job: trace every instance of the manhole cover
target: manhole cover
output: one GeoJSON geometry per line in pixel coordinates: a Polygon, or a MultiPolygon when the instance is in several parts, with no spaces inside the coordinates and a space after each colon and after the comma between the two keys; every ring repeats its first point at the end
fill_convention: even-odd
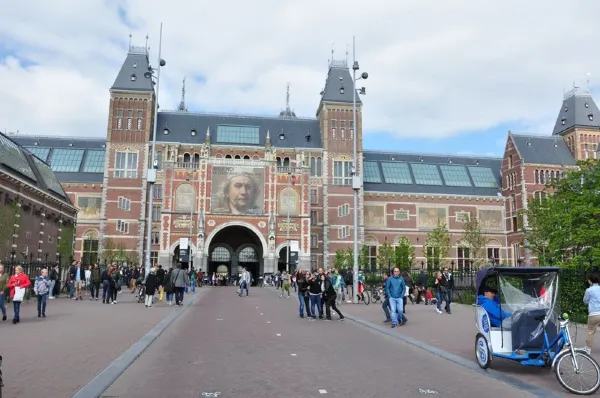
{"type": "Polygon", "coordinates": [[[419,388],[418,392],[419,391],[422,394],[439,394],[438,391],[431,389],[425,389],[419,388]]]}
{"type": "Polygon", "coordinates": [[[202,396],[205,397],[219,397],[221,394],[221,392],[202,392],[202,396]]]}

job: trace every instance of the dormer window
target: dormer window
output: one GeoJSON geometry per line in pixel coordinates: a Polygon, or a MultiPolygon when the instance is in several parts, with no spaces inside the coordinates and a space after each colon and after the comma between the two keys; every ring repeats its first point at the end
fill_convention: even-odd
{"type": "Polygon", "coordinates": [[[165,135],[167,135],[171,132],[170,131],[168,127],[165,127],[163,131],[164,136],[165,135]]]}
{"type": "Polygon", "coordinates": [[[584,106],[586,107],[584,108],[589,108],[589,104],[586,102],[584,106]]]}
{"type": "Polygon", "coordinates": [[[593,115],[594,114],[590,113],[586,116],[588,116],[589,121],[593,121],[594,117],[593,119],[593,115]]]}
{"type": "Polygon", "coordinates": [[[190,132],[191,136],[196,136],[197,132],[195,128],[193,128],[190,132]]]}
{"type": "Polygon", "coordinates": [[[137,78],[135,74],[132,74],[131,77],[131,81],[136,81],[137,78]]]}
{"type": "Polygon", "coordinates": [[[569,111],[568,110],[568,107],[565,106],[564,111],[565,112],[569,111]]]}
{"type": "Polygon", "coordinates": [[[561,124],[564,125],[566,124],[566,118],[562,118],[561,120],[561,124]]]}

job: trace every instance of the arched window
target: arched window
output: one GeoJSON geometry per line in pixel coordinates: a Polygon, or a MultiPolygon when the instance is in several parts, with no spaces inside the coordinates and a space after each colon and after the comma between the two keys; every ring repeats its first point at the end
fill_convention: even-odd
{"type": "Polygon", "coordinates": [[[235,159],[239,159],[237,160],[241,159],[241,156],[240,155],[235,155],[235,159]]]}
{"type": "Polygon", "coordinates": [[[317,176],[322,176],[322,161],[321,157],[318,157],[317,160],[317,166],[316,168],[317,176]]]}
{"type": "Polygon", "coordinates": [[[186,163],[190,163],[191,158],[189,153],[185,153],[183,157],[183,162],[186,163]]]}
{"type": "Polygon", "coordinates": [[[246,155],[242,158],[245,160],[250,160],[250,156],[248,155],[246,155]]]}
{"type": "Polygon", "coordinates": [[[244,263],[257,262],[259,261],[257,252],[256,252],[255,248],[251,247],[246,247],[240,251],[238,258],[239,263],[244,263]]]}
{"type": "Polygon", "coordinates": [[[538,184],[540,183],[540,179],[539,172],[538,170],[535,170],[535,183],[538,184]]]}
{"type": "Polygon", "coordinates": [[[553,182],[555,179],[555,172],[553,169],[550,173],[550,177],[553,182]]]}
{"type": "Polygon", "coordinates": [[[199,165],[200,161],[200,155],[196,153],[193,158],[193,162],[196,166],[199,165]]]}
{"type": "Polygon", "coordinates": [[[540,173],[540,182],[541,184],[545,184],[546,183],[545,174],[543,170],[541,170],[540,173]]]}
{"type": "Polygon", "coordinates": [[[229,262],[231,259],[231,254],[229,250],[225,247],[221,246],[217,246],[219,247],[214,248],[211,255],[211,261],[216,262],[229,262]]]}
{"type": "Polygon", "coordinates": [[[283,160],[283,167],[289,167],[290,165],[290,159],[289,157],[285,157],[283,160]]]}
{"type": "Polygon", "coordinates": [[[277,167],[281,167],[282,165],[282,159],[279,157],[276,158],[277,166],[277,167]]]}
{"type": "Polygon", "coordinates": [[[85,234],[83,241],[82,265],[87,266],[87,265],[96,264],[98,261],[98,245],[99,247],[98,233],[94,231],[90,231],[85,234]]]}
{"type": "Polygon", "coordinates": [[[225,156],[226,159],[232,159],[232,156],[228,154],[228,155],[225,156]]]}
{"type": "Polygon", "coordinates": [[[311,157],[310,170],[311,168],[311,176],[316,176],[316,159],[315,157],[311,157]]]}
{"type": "Polygon", "coordinates": [[[546,183],[547,182],[551,181],[550,180],[550,172],[549,170],[545,170],[546,183]]]}

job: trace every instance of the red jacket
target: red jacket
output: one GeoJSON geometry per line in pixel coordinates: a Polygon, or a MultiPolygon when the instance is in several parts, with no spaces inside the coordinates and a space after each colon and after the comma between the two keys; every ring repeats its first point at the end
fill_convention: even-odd
{"type": "Polygon", "coordinates": [[[13,275],[10,279],[7,284],[7,287],[10,288],[10,296],[11,300],[14,296],[15,292],[15,286],[21,287],[22,288],[26,288],[30,286],[31,286],[31,282],[29,278],[26,274],[22,273],[18,275],[13,275]]]}

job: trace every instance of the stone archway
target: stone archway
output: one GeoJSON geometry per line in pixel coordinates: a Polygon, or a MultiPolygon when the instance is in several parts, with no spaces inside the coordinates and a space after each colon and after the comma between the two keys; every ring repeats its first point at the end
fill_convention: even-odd
{"type": "Polygon", "coordinates": [[[266,247],[264,238],[253,230],[242,224],[237,223],[224,226],[212,232],[207,240],[205,247],[207,251],[207,272],[210,274],[217,271],[218,266],[226,266],[229,275],[236,276],[241,272],[242,267],[246,267],[251,272],[254,277],[261,275],[264,271],[263,259],[266,247]]]}

